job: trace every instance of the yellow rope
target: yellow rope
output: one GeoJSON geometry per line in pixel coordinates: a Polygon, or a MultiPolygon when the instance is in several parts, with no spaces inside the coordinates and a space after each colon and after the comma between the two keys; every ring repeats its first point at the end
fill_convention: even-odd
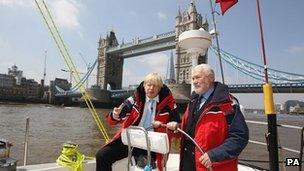
{"type": "Polygon", "coordinates": [[[78,147],[78,145],[71,142],[68,142],[63,145],[63,146],[61,154],[56,161],[57,164],[61,166],[67,167],[70,171],[83,171],[83,166],[82,164],[85,159],[90,160],[95,159],[91,157],[87,157],[79,152],[78,147]]]}
{"type": "MultiPolygon", "coordinates": [[[[59,33],[59,32],[53,20],[49,10],[48,10],[47,6],[44,1],[45,0],[35,0],[35,2],[50,32],[52,37],[56,44],[58,49],[59,49],[60,53],[64,60],[67,66],[71,72],[74,80],[77,82],[80,82],[80,77],[69,53],[66,46],[65,45],[63,40],[59,33]]],[[[104,138],[107,144],[108,140],[109,142],[109,137],[105,128],[100,120],[100,119],[89,96],[84,87],[81,83],[80,90],[87,106],[93,118],[104,138]]]]}

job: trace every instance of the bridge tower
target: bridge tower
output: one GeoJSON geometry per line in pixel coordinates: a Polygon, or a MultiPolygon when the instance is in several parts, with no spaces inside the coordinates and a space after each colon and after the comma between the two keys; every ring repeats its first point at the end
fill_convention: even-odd
{"type": "Polygon", "coordinates": [[[119,45],[115,35],[114,31],[110,31],[109,35],[108,33],[106,37],[107,38],[100,38],[98,44],[99,44],[98,49],[98,56],[97,77],[97,86],[99,86],[102,90],[106,90],[108,85],[110,85],[111,89],[121,89],[122,87],[122,82],[123,62],[123,58],[119,56],[115,55],[110,55],[106,53],[107,48],[116,47],[119,45]]]}
{"type": "MultiPolygon", "coordinates": [[[[202,27],[203,28],[207,31],[209,30],[209,25],[205,16],[204,18],[200,15],[202,14],[197,13],[196,6],[194,0],[192,0],[188,9],[181,13],[180,8],[175,19],[176,42],[178,42],[178,36],[183,32],[189,30],[198,29],[202,27]]],[[[176,83],[179,84],[183,83],[190,84],[191,84],[191,78],[192,60],[190,55],[186,53],[186,51],[181,49],[178,45],[177,43],[176,46],[176,67],[175,65],[176,71],[176,83]]],[[[197,64],[206,63],[207,63],[207,55],[203,55],[205,56],[200,56],[199,55],[197,64]]]]}

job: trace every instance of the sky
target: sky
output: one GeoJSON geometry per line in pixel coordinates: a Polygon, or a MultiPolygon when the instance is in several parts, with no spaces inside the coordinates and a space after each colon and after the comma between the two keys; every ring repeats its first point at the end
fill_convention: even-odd
{"type": "MultiPolygon", "coordinates": [[[[45,0],[73,59],[79,71],[86,72],[86,63],[93,63],[97,57],[97,48],[99,37],[105,37],[112,29],[116,34],[118,41],[131,42],[134,37],[144,38],[174,30],[175,22],[175,17],[179,8],[183,11],[188,8],[191,0],[80,0],[45,0]]],[[[23,73],[26,78],[32,78],[38,81],[43,78],[44,60],[46,55],[46,80],[47,84],[56,77],[69,79],[69,73],[61,71],[67,68],[54,43],[33,0],[0,0],[0,73],[7,73],[8,68],[15,64],[23,73]]],[[[301,74],[304,74],[304,23],[301,19],[304,15],[304,0],[260,0],[267,62],[269,67],[274,69],[301,74]]],[[[220,47],[226,51],[248,61],[262,65],[262,58],[256,6],[256,0],[238,0],[240,1],[223,15],[216,15],[217,28],[219,32],[220,47]]],[[[123,87],[132,84],[138,84],[147,73],[157,71],[165,78],[168,59],[171,51],[165,51],[127,59],[124,62],[123,87]]],[[[224,63],[225,79],[227,83],[238,83],[255,82],[250,78],[243,76],[224,63]]],[[[195,0],[197,11],[207,18],[212,29],[211,22],[210,5],[208,0],[195,0]]],[[[262,94],[250,96],[238,94],[236,96],[245,101],[246,105],[258,106],[262,100],[262,94]],[[251,103],[249,99],[254,99],[251,103]]],[[[287,99],[294,99],[303,100],[303,94],[294,94],[284,95],[275,95],[275,103],[280,103],[287,99]]],[[[215,68],[218,80],[220,80],[217,57],[209,51],[209,64],[215,68]]],[[[90,85],[95,84],[96,80],[94,74],[89,80],[90,85]]],[[[220,12],[219,6],[215,7],[216,11],[220,12]]]]}

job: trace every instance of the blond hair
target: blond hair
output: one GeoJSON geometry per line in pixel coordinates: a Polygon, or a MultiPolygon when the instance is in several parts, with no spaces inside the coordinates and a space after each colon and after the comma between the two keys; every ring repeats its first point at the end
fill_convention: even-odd
{"type": "Polygon", "coordinates": [[[151,73],[147,75],[144,80],[144,84],[145,86],[148,82],[149,83],[153,84],[161,88],[162,86],[163,88],[163,84],[161,76],[157,73],[151,73]]]}

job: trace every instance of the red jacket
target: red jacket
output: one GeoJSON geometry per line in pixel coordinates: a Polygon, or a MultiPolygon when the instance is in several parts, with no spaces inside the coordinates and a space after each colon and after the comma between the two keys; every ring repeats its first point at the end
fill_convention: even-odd
{"type": "MultiPolygon", "coordinates": [[[[126,113],[124,119],[123,117],[120,121],[114,120],[110,113],[107,118],[108,122],[112,125],[114,125],[118,123],[122,123],[122,128],[117,131],[112,139],[109,143],[110,143],[118,139],[121,135],[122,129],[126,128],[132,125],[138,125],[139,122],[142,116],[145,102],[145,95],[143,87],[143,83],[140,84],[140,85],[134,93],[134,104],[130,104],[130,103],[126,105],[122,111],[126,113]]],[[[161,89],[159,93],[159,103],[157,103],[156,108],[156,112],[154,120],[159,121],[165,124],[171,121],[175,121],[179,122],[180,120],[179,115],[175,112],[175,108],[176,106],[175,101],[168,87],[164,85],[161,89]]],[[[160,171],[162,171],[162,167],[164,163],[162,154],[156,154],[157,166],[160,171]]],[[[169,140],[171,139],[172,135],[171,133],[166,131],[166,128],[162,127],[158,127],[153,131],[160,132],[167,132],[168,134],[169,140]]]]}
{"type": "MultiPolygon", "coordinates": [[[[245,122],[244,118],[237,105],[230,94],[228,93],[228,89],[223,85],[219,83],[216,83],[214,93],[209,98],[203,108],[199,112],[199,117],[194,127],[194,139],[204,152],[207,152],[212,164],[213,171],[237,171],[237,157],[239,154],[247,144],[249,136],[248,133],[248,128],[245,122]]],[[[186,111],[183,116],[181,128],[184,130],[189,122],[189,118],[193,109],[194,105],[190,103],[186,111]]],[[[196,171],[209,171],[198,161],[202,154],[196,147],[194,153],[196,171]]],[[[182,136],[181,145],[181,161],[183,160],[184,138],[186,137],[182,136]]]]}

